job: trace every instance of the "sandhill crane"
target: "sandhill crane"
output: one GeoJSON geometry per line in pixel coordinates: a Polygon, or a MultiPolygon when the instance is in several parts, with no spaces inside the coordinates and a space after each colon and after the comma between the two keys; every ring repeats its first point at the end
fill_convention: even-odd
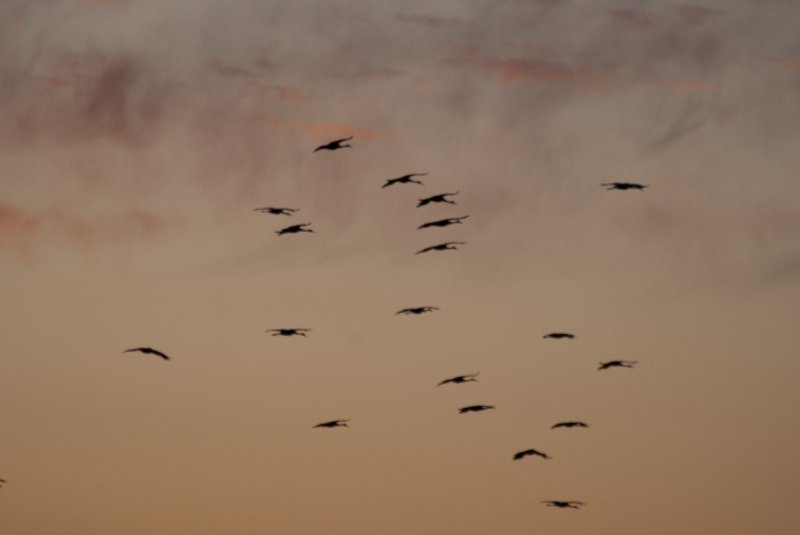
{"type": "Polygon", "coordinates": [[[285,337],[294,336],[300,336],[307,337],[306,332],[308,332],[312,329],[302,328],[280,328],[276,329],[269,329],[264,332],[270,332],[274,333],[270,336],[287,336],[285,337]]]}
{"type": "Polygon", "coordinates": [[[431,203],[446,203],[455,205],[455,202],[446,198],[447,197],[456,195],[460,192],[454,192],[452,193],[445,193],[436,195],[419,200],[417,207],[421,207],[431,203]]]}
{"type": "Polygon", "coordinates": [[[338,420],[334,420],[320,423],[313,426],[313,428],[325,428],[346,427],[350,427],[346,424],[351,420],[349,419],[340,419],[338,420]]]}
{"type": "Polygon", "coordinates": [[[468,242],[458,241],[451,241],[427,247],[420,250],[414,254],[419,254],[431,251],[458,250],[455,246],[465,244],[468,242]]]}
{"type": "Polygon", "coordinates": [[[513,460],[518,460],[522,459],[527,456],[539,456],[545,459],[551,459],[551,457],[545,453],[539,451],[531,448],[531,449],[524,450],[517,453],[513,456],[513,460]]]}
{"type": "Polygon", "coordinates": [[[292,234],[302,232],[308,232],[313,233],[314,231],[313,229],[305,228],[312,224],[310,223],[303,223],[289,226],[284,228],[277,231],[276,232],[279,236],[285,234],[292,234]]]}
{"type": "Polygon", "coordinates": [[[450,383],[457,384],[461,384],[467,382],[477,382],[476,378],[480,372],[476,372],[478,373],[461,375],[453,377],[443,380],[436,385],[439,386],[450,383]]]}
{"type": "Polygon", "coordinates": [[[445,227],[454,224],[461,224],[461,221],[469,217],[467,214],[466,216],[456,217],[443,219],[435,221],[427,222],[416,228],[421,229],[433,227],[445,227]]]}
{"type": "Polygon", "coordinates": [[[636,183],[618,182],[614,182],[610,183],[605,183],[600,185],[604,186],[608,190],[630,190],[628,189],[637,190],[642,190],[649,186],[636,183]]]}
{"type": "Polygon", "coordinates": [[[326,144],[321,145],[315,148],[313,152],[316,152],[320,150],[336,150],[348,147],[351,147],[351,145],[343,143],[350,140],[355,136],[349,136],[351,137],[334,140],[326,144]]]}
{"type": "Polygon", "coordinates": [[[253,210],[263,213],[267,213],[275,215],[284,215],[291,216],[293,212],[300,210],[295,208],[271,207],[260,207],[253,210]]]}
{"type": "Polygon", "coordinates": [[[440,309],[434,306],[422,306],[418,307],[405,308],[396,312],[396,315],[400,314],[409,315],[418,315],[420,314],[435,311],[440,309]]]}
{"type": "Polygon", "coordinates": [[[413,173],[401,176],[396,178],[388,179],[386,181],[382,188],[386,188],[395,184],[404,184],[413,183],[421,185],[425,185],[421,181],[412,179],[414,178],[412,177],[425,176],[429,173],[413,173]]]}
{"type": "Polygon", "coordinates": [[[472,405],[470,406],[466,406],[459,409],[460,414],[471,412],[479,412],[491,409],[495,409],[495,406],[485,405],[472,405]]]}
{"type": "Polygon", "coordinates": [[[574,339],[575,335],[570,333],[562,332],[552,332],[543,336],[544,339],[574,339]]]}
{"type": "Polygon", "coordinates": [[[552,425],[550,429],[555,429],[563,427],[566,428],[571,428],[576,427],[583,428],[587,428],[590,426],[584,422],[576,421],[569,421],[565,422],[560,422],[552,425]]]}
{"type": "Polygon", "coordinates": [[[551,500],[543,501],[540,503],[544,503],[551,507],[579,509],[579,506],[585,505],[585,502],[575,501],[569,501],[551,500]]]}
{"type": "Polygon", "coordinates": [[[605,362],[601,362],[597,370],[603,370],[614,367],[618,367],[633,368],[633,366],[638,361],[615,360],[605,362]]]}
{"type": "Polygon", "coordinates": [[[146,354],[150,354],[155,355],[161,358],[166,361],[171,358],[162,352],[149,347],[138,347],[124,350],[124,352],[140,352],[146,354]]]}

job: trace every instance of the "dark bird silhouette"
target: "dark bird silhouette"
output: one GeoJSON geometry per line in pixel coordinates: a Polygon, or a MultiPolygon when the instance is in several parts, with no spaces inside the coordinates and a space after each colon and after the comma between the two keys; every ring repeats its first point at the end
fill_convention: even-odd
{"type": "Polygon", "coordinates": [[[405,308],[396,312],[396,315],[400,314],[409,315],[417,315],[428,312],[439,310],[439,308],[434,306],[423,306],[417,307],[405,308]]]}
{"type": "Polygon", "coordinates": [[[630,190],[628,189],[637,190],[642,190],[649,186],[636,183],[618,182],[614,182],[610,183],[605,183],[600,185],[604,186],[608,190],[630,190]]]}
{"type": "Polygon", "coordinates": [[[590,427],[586,423],[578,421],[568,421],[566,422],[560,422],[552,425],[550,429],[554,429],[562,427],[567,428],[579,427],[582,428],[586,428],[590,427]]]}
{"type": "Polygon", "coordinates": [[[428,222],[421,225],[416,229],[421,229],[433,227],[445,227],[454,224],[461,224],[461,221],[469,217],[468,215],[465,216],[442,219],[440,220],[428,222]]]}
{"type": "Polygon", "coordinates": [[[306,332],[308,332],[312,329],[300,328],[281,328],[277,329],[269,329],[264,332],[270,332],[274,333],[270,336],[302,336],[306,337],[306,332]]]}
{"type": "Polygon", "coordinates": [[[316,152],[320,150],[336,150],[348,147],[351,147],[351,145],[343,143],[350,140],[355,136],[351,136],[347,138],[338,139],[330,142],[326,144],[321,145],[315,148],[313,152],[316,152]]]}
{"type": "Polygon", "coordinates": [[[138,348],[133,348],[125,350],[124,352],[140,352],[146,354],[152,354],[157,356],[161,358],[166,361],[166,360],[170,360],[170,357],[163,353],[159,351],[149,347],[136,347],[138,348]]]}
{"type": "Polygon", "coordinates": [[[443,380],[436,385],[439,386],[450,383],[457,384],[461,384],[467,382],[477,382],[476,378],[480,372],[476,372],[478,373],[461,375],[453,377],[443,380]]]}
{"type": "Polygon", "coordinates": [[[522,459],[527,456],[539,456],[545,459],[551,459],[551,457],[545,453],[539,451],[535,449],[527,449],[517,453],[513,456],[513,460],[518,460],[522,459]]]}
{"type": "Polygon", "coordinates": [[[430,251],[458,250],[456,245],[466,244],[468,242],[456,241],[451,241],[427,247],[416,252],[415,254],[419,254],[424,253],[430,251]]]}
{"type": "Polygon", "coordinates": [[[293,208],[269,207],[261,207],[253,210],[263,213],[267,213],[275,215],[284,215],[291,216],[293,212],[300,210],[293,208]]]}
{"type": "Polygon", "coordinates": [[[601,362],[597,370],[603,370],[614,367],[618,367],[633,368],[633,366],[638,361],[615,360],[605,362],[601,362]]]}
{"type": "Polygon", "coordinates": [[[2,488],[2,486],[6,483],[8,482],[4,479],[0,479],[0,488],[2,488]]]}
{"type": "Polygon", "coordinates": [[[469,412],[479,412],[491,409],[495,409],[495,406],[485,405],[472,405],[470,406],[466,406],[459,409],[459,413],[461,414],[469,412]]]}
{"type": "Polygon", "coordinates": [[[350,427],[346,424],[351,420],[349,419],[338,419],[340,420],[335,420],[319,423],[312,427],[315,428],[325,428],[346,427],[350,427]]]}
{"type": "Polygon", "coordinates": [[[454,201],[448,199],[445,197],[457,195],[460,192],[454,192],[452,193],[445,193],[436,195],[419,200],[417,207],[421,207],[431,203],[446,203],[456,205],[454,201]]]}
{"type": "Polygon", "coordinates": [[[304,228],[312,224],[310,223],[303,223],[289,226],[284,228],[277,231],[276,232],[279,236],[285,234],[292,234],[302,232],[307,232],[314,233],[313,229],[304,228]]]}
{"type": "Polygon", "coordinates": [[[413,179],[413,177],[424,176],[429,173],[413,173],[405,175],[395,178],[389,179],[388,178],[382,188],[386,188],[395,184],[404,184],[413,183],[421,185],[425,185],[421,181],[413,179]]]}
{"type": "Polygon", "coordinates": [[[544,339],[574,339],[575,335],[570,333],[562,332],[552,332],[543,336],[544,339]]]}
{"type": "Polygon", "coordinates": [[[579,506],[585,505],[585,502],[573,501],[548,500],[550,501],[542,501],[541,503],[547,504],[547,506],[561,508],[568,508],[579,509],[579,506]]]}

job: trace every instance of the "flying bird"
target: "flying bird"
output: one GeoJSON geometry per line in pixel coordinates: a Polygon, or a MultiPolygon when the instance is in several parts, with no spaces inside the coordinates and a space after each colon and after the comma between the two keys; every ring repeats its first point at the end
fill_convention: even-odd
{"type": "Polygon", "coordinates": [[[396,315],[400,314],[409,315],[418,315],[420,314],[435,311],[440,309],[434,306],[422,306],[418,307],[405,308],[396,312],[396,315]]]}
{"type": "Polygon", "coordinates": [[[468,215],[464,216],[451,218],[447,218],[435,221],[428,222],[421,225],[416,229],[421,229],[433,227],[445,227],[454,224],[461,224],[461,221],[469,217],[468,215]]]}
{"type": "Polygon", "coordinates": [[[260,207],[253,210],[263,213],[267,213],[275,215],[284,215],[291,216],[293,212],[298,211],[300,209],[293,208],[271,207],[260,207]]]}
{"type": "Polygon", "coordinates": [[[575,501],[569,501],[551,500],[549,501],[542,501],[541,503],[547,504],[547,506],[561,508],[568,508],[579,509],[579,506],[585,505],[585,502],[575,501]]]}
{"type": "Polygon", "coordinates": [[[310,223],[303,223],[289,226],[284,228],[277,231],[276,232],[279,236],[285,234],[292,234],[302,232],[308,232],[313,233],[314,229],[304,228],[312,224],[310,223]]]}
{"type": "Polygon", "coordinates": [[[633,368],[633,366],[638,361],[615,360],[604,362],[606,363],[601,362],[597,370],[603,370],[614,367],[618,367],[633,368]]]}
{"type": "Polygon", "coordinates": [[[576,421],[568,421],[566,422],[560,422],[552,425],[550,429],[554,429],[562,427],[567,428],[579,427],[580,428],[587,428],[590,426],[584,422],[576,421]]]}
{"type": "Polygon", "coordinates": [[[417,207],[421,207],[431,203],[446,203],[456,205],[454,201],[448,199],[445,197],[457,195],[460,192],[454,192],[452,193],[445,193],[436,195],[419,200],[417,207]]]}
{"type": "Polygon", "coordinates": [[[468,242],[456,241],[451,241],[427,247],[416,252],[415,254],[419,254],[424,253],[430,251],[458,250],[457,245],[465,244],[468,242]]]}
{"type": "Polygon", "coordinates": [[[149,347],[138,347],[124,350],[124,352],[135,352],[137,351],[146,354],[152,354],[157,356],[161,358],[166,361],[166,360],[170,360],[170,357],[165,354],[164,353],[149,347]]]}
{"type": "Polygon", "coordinates": [[[469,412],[480,412],[485,410],[494,409],[496,406],[484,405],[472,405],[470,406],[466,406],[459,409],[459,413],[461,414],[469,412]]]}
{"type": "Polygon", "coordinates": [[[277,329],[269,329],[264,332],[270,332],[274,333],[270,336],[302,336],[306,337],[306,332],[308,332],[312,329],[300,328],[281,328],[277,329]]]}
{"type": "Polygon", "coordinates": [[[350,427],[346,424],[351,420],[349,419],[338,419],[340,420],[335,420],[319,423],[312,427],[315,428],[325,428],[346,427],[350,427]]]}
{"type": "Polygon", "coordinates": [[[545,459],[551,459],[551,457],[545,453],[539,451],[535,449],[527,449],[517,453],[513,456],[513,460],[518,460],[522,459],[527,456],[539,456],[545,459]]]}
{"type": "Polygon", "coordinates": [[[421,181],[413,179],[413,177],[424,176],[429,173],[413,173],[405,175],[395,178],[389,179],[388,178],[382,188],[386,188],[395,184],[404,184],[413,183],[421,185],[425,185],[421,181]]]}
{"type": "Polygon", "coordinates": [[[467,382],[477,382],[476,378],[480,372],[476,372],[478,373],[461,375],[453,377],[443,380],[436,385],[439,386],[451,383],[455,384],[459,384],[467,382]]]}
{"type": "Polygon", "coordinates": [[[570,333],[562,332],[552,332],[543,336],[544,339],[574,339],[575,335],[570,333]]]}
{"type": "Polygon", "coordinates": [[[316,152],[320,150],[336,150],[352,146],[348,144],[345,144],[345,142],[351,140],[355,136],[351,136],[347,138],[338,139],[330,142],[326,144],[321,145],[315,148],[313,152],[316,152]]]}
{"type": "Polygon", "coordinates": [[[642,190],[649,186],[636,183],[620,182],[614,182],[610,183],[605,183],[600,185],[604,186],[608,190],[630,190],[628,189],[637,190],[642,190]]]}
{"type": "Polygon", "coordinates": [[[3,484],[5,484],[7,481],[4,479],[0,479],[0,488],[2,488],[3,484]]]}

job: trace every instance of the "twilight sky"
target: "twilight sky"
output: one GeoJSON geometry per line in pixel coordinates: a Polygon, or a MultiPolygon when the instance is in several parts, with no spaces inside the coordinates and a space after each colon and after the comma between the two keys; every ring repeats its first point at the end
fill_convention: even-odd
{"type": "Polygon", "coordinates": [[[305,1],[245,0],[4,0],[0,8],[0,285],[5,304],[0,311],[0,423],[0,523],[4,535],[409,535],[723,535],[786,535],[800,523],[796,502],[800,476],[800,358],[800,182],[797,178],[800,123],[800,2],[789,0],[668,1],[574,0],[305,1]],[[415,206],[419,198],[457,190],[456,205],[415,206]],[[425,171],[424,183],[380,188],[386,178],[425,171]],[[265,328],[311,327],[308,338],[270,337],[265,328]],[[317,144],[352,135],[352,149],[312,153],[317,144]],[[599,184],[616,180],[648,184],[644,191],[605,191],[599,184]],[[469,215],[461,226],[416,230],[425,221],[469,215]],[[315,234],[276,236],[282,225],[311,222],[315,234]],[[413,253],[448,239],[468,242],[458,251],[413,253]],[[477,371],[479,382],[435,387],[444,378],[477,371]],[[123,349],[152,345],[173,357],[169,362],[123,349]],[[396,316],[396,310],[425,304],[442,309],[422,316],[396,316]],[[269,205],[301,208],[291,218],[252,211],[269,205]],[[597,371],[598,361],[637,360],[636,368],[597,371]],[[350,417],[350,429],[311,429],[317,422],[350,417]],[[544,507],[552,499],[587,502],[580,511],[544,507]],[[512,461],[512,454],[531,447],[553,456],[512,461]],[[587,421],[590,429],[549,429],[563,419],[587,421]],[[496,404],[494,411],[460,415],[459,406],[496,404]],[[542,340],[549,331],[575,332],[573,341],[542,340]]]}

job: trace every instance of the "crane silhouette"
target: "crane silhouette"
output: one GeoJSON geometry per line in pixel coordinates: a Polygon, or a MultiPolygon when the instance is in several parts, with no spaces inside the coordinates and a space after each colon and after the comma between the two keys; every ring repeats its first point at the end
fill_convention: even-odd
{"type": "Polygon", "coordinates": [[[605,183],[600,185],[604,186],[608,190],[642,190],[649,186],[636,183],[620,182],[613,182],[611,183],[605,183]]]}
{"type": "Polygon", "coordinates": [[[400,314],[409,315],[419,315],[425,313],[435,311],[440,309],[434,306],[422,306],[418,307],[405,308],[396,312],[396,315],[400,314]]]}
{"type": "Polygon", "coordinates": [[[306,332],[308,332],[312,329],[302,328],[279,328],[277,329],[268,329],[264,332],[270,332],[274,333],[270,336],[283,336],[287,337],[292,336],[300,336],[307,337],[306,332]]]}
{"type": "Polygon", "coordinates": [[[633,366],[638,361],[616,360],[611,360],[613,361],[601,362],[597,370],[603,370],[614,367],[618,367],[633,368],[633,366]]]}
{"type": "Polygon", "coordinates": [[[284,215],[291,216],[293,212],[298,211],[300,209],[293,208],[271,207],[260,207],[253,210],[263,213],[267,213],[275,215],[284,215]]]}
{"type": "Polygon", "coordinates": [[[351,140],[355,136],[349,136],[351,137],[334,140],[327,143],[319,146],[315,148],[313,152],[316,152],[322,150],[329,150],[331,151],[349,147],[352,146],[344,142],[351,140]]]}
{"type": "Polygon", "coordinates": [[[431,246],[424,248],[416,252],[415,254],[419,254],[431,251],[458,250],[458,248],[454,246],[459,245],[465,244],[468,242],[458,241],[451,241],[431,246]]]}
{"type": "Polygon", "coordinates": [[[460,414],[471,412],[479,412],[491,409],[495,409],[495,406],[487,405],[473,405],[467,406],[458,409],[460,414]]]}
{"type": "Polygon", "coordinates": [[[575,335],[570,333],[562,332],[552,332],[543,336],[544,339],[574,339],[575,335]]]}
{"type": "Polygon", "coordinates": [[[138,347],[136,348],[132,348],[124,350],[124,352],[140,352],[146,354],[151,354],[157,356],[166,361],[171,358],[162,352],[149,347],[138,347]]]}
{"type": "Polygon", "coordinates": [[[336,420],[328,421],[320,423],[313,426],[313,428],[325,428],[346,427],[350,427],[346,424],[351,420],[349,419],[340,419],[336,420]]]}
{"type": "Polygon", "coordinates": [[[312,224],[310,223],[302,223],[300,224],[292,225],[276,231],[279,236],[285,234],[294,234],[304,232],[314,233],[314,229],[305,228],[312,224]]]}
{"type": "Polygon", "coordinates": [[[450,383],[455,384],[460,384],[468,382],[477,382],[476,378],[480,372],[472,374],[466,374],[453,377],[443,380],[435,386],[439,386],[450,383]]]}
{"type": "Polygon", "coordinates": [[[545,459],[551,459],[551,457],[545,453],[539,451],[531,448],[531,449],[524,450],[517,453],[513,456],[513,460],[518,460],[522,459],[527,456],[539,456],[545,459]]]}
{"type": "Polygon", "coordinates": [[[571,428],[576,427],[583,428],[587,428],[590,426],[584,422],[576,421],[568,421],[564,422],[560,422],[552,425],[550,429],[555,429],[563,427],[566,428],[571,428]]]}
{"type": "Polygon", "coordinates": [[[541,503],[547,504],[547,506],[559,508],[567,508],[578,509],[585,504],[584,502],[576,501],[547,500],[549,501],[542,501],[541,503]]]}
{"type": "Polygon", "coordinates": [[[425,176],[429,173],[413,173],[394,178],[388,179],[386,181],[382,188],[386,188],[395,184],[404,184],[413,183],[421,185],[425,185],[421,181],[412,179],[414,178],[412,177],[425,176]]]}
{"type": "Polygon", "coordinates": [[[454,201],[448,199],[445,197],[457,195],[460,192],[454,192],[452,193],[445,193],[439,194],[422,199],[418,201],[417,207],[421,207],[431,203],[446,203],[456,205],[454,201]]]}
{"type": "Polygon", "coordinates": [[[444,227],[455,224],[461,224],[461,220],[462,221],[470,216],[466,214],[466,216],[447,218],[435,221],[427,222],[416,228],[421,229],[433,227],[444,227]]]}

